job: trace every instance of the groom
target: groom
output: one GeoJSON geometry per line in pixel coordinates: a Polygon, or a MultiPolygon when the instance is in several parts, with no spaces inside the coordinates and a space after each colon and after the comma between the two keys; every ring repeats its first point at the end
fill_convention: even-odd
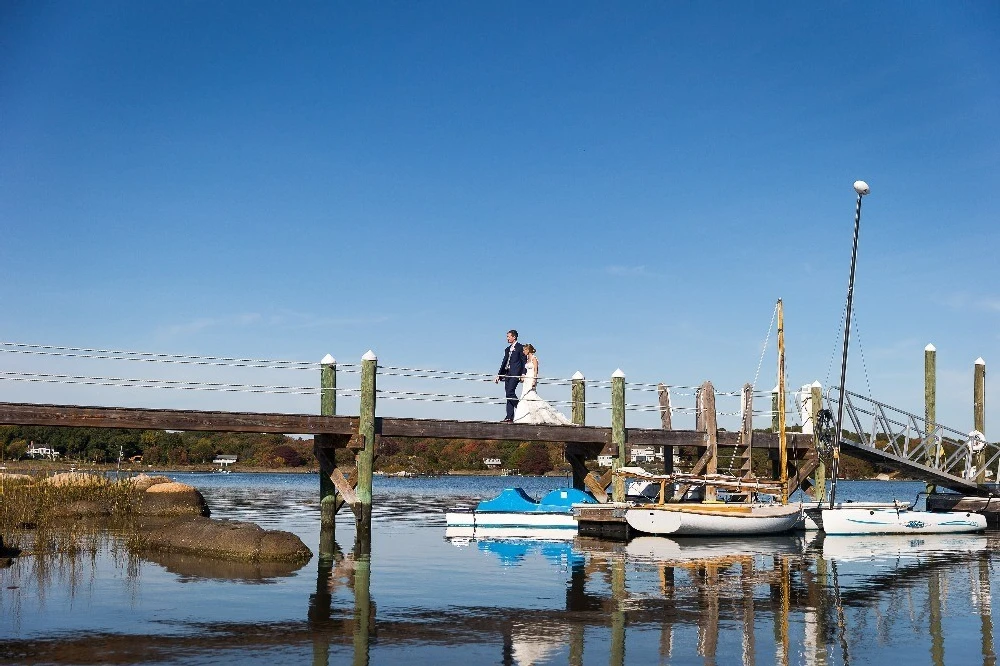
{"type": "Polygon", "coordinates": [[[522,345],[517,342],[518,335],[517,331],[512,329],[507,334],[508,345],[505,349],[503,360],[495,382],[496,384],[503,378],[505,385],[506,401],[506,417],[503,422],[513,422],[515,409],[518,402],[516,391],[521,378],[525,373],[525,357],[522,345]]]}

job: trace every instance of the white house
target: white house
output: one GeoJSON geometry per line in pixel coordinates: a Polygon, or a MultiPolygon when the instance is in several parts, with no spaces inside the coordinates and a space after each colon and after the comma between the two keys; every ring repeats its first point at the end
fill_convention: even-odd
{"type": "Polygon", "coordinates": [[[26,453],[30,458],[45,458],[54,459],[60,456],[59,452],[50,447],[38,446],[37,447],[32,441],[26,453]]]}
{"type": "Polygon", "coordinates": [[[491,469],[498,468],[502,465],[500,458],[484,458],[483,461],[484,465],[491,469]]]}

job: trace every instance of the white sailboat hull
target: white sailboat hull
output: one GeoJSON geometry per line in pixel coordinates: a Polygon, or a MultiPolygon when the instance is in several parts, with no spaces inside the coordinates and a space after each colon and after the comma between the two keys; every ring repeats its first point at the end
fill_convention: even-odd
{"type": "Polygon", "coordinates": [[[654,535],[702,536],[755,535],[766,535],[779,534],[792,530],[801,519],[801,508],[797,505],[747,505],[713,504],[671,505],[667,504],[637,507],[628,509],[625,514],[628,525],[636,531],[654,535]]]}
{"type": "Polygon", "coordinates": [[[967,533],[985,530],[987,525],[985,515],[968,512],[936,512],[884,509],[836,508],[822,510],[823,532],[834,535],[967,533]]]}
{"type": "MultiPolygon", "coordinates": [[[[800,528],[808,531],[823,530],[822,511],[829,507],[829,503],[821,502],[813,504],[805,504],[803,510],[803,522],[800,528]]],[[[853,501],[849,500],[845,502],[839,502],[834,505],[835,509],[847,508],[852,509],[882,509],[901,510],[910,508],[911,502],[881,502],[853,501]]]]}

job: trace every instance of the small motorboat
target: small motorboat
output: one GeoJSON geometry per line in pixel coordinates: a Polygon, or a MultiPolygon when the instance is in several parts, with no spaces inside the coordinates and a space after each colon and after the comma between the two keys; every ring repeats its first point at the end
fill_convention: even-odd
{"type": "MultiPolygon", "coordinates": [[[[826,502],[818,502],[813,504],[804,504],[803,511],[803,521],[799,528],[808,531],[823,530],[822,511],[830,508],[826,502]]],[[[835,509],[889,509],[893,510],[900,509],[906,510],[911,508],[911,502],[876,502],[847,500],[835,504],[835,509]]]]}
{"type": "Polygon", "coordinates": [[[938,512],[920,511],[898,508],[834,508],[822,510],[822,530],[829,535],[906,534],[933,534],[978,532],[986,529],[987,523],[984,515],[971,512],[938,512]]]}
{"type": "Polygon", "coordinates": [[[482,501],[474,507],[459,506],[448,510],[446,514],[446,527],[510,528],[578,529],[572,508],[574,504],[597,504],[596,500],[590,493],[572,488],[560,488],[549,492],[539,500],[534,500],[522,488],[507,488],[496,498],[482,501]]]}

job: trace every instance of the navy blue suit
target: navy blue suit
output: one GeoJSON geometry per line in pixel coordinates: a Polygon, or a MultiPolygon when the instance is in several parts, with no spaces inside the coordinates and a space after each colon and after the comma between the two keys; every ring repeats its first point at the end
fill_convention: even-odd
{"type": "Polygon", "coordinates": [[[512,421],[518,401],[516,391],[521,378],[526,372],[525,364],[526,358],[521,344],[514,342],[513,353],[509,344],[505,349],[504,356],[498,375],[504,380],[507,401],[506,406],[506,419],[512,421]]]}

